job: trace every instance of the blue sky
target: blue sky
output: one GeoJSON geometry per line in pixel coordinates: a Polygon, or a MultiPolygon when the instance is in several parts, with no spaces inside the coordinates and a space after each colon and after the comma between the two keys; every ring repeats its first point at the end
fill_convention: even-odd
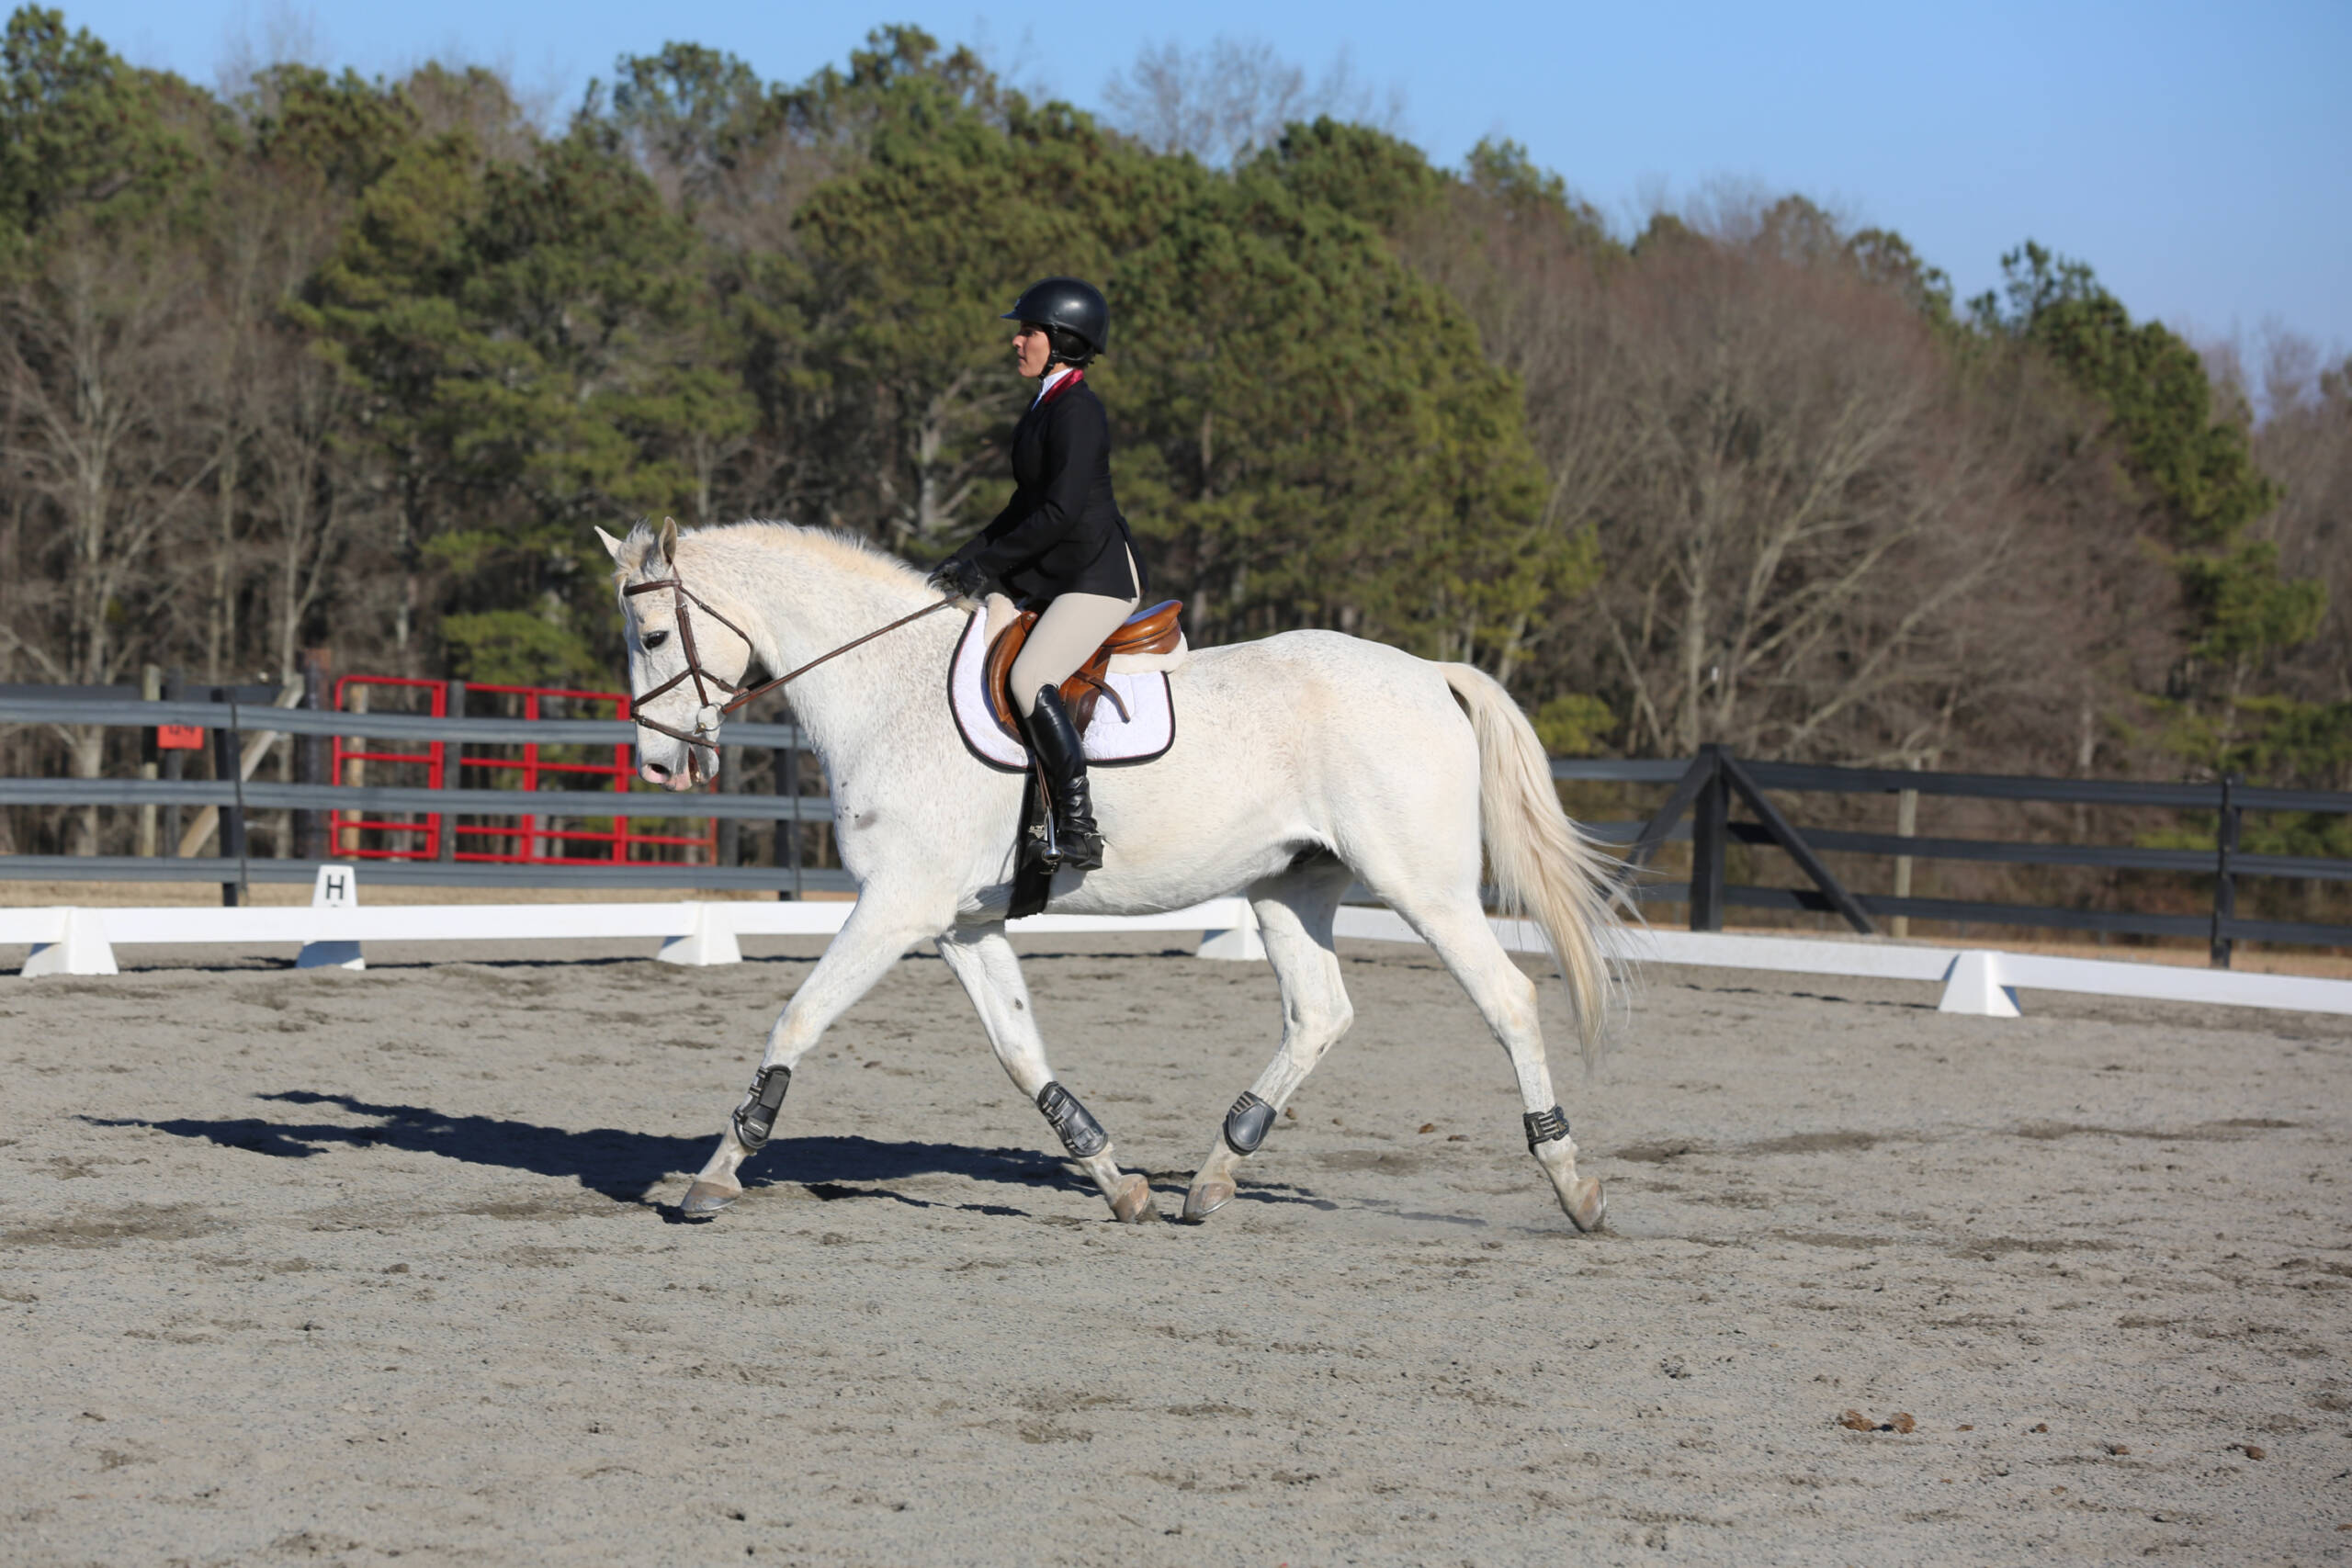
{"type": "Polygon", "coordinates": [[[1172,38],[1194,48],[1221,34],[1261,39],[1314,70],[1344,48],[1362,79],[1404,89],[1407,133],[1442,163],[1453,163],[1484,134],[1516,138],[1624,229],[1661,196],[1673,205],[1719,181],[1803,193],[1855,220],[1899,229],[1967,295],[1994,284],[2000,253],[2028,236],[2087,261],[2138,315],[2159,317],[2200,340],[2283,324],[2341,355],[2352,350],[2352,0],[2242,0],[2233,6],[2057,1],[1960,8],[1865,5],[1403,4],[1199,0],[1180,9],[1000,0],[984,7],[906,0],[884,7],[621,4],[615,0],[408,0],[396,5],[312,6],[234,0],[95,0],[65,10],[131,58],[209,84],[242,41],[263,50],[273,36],[307,39],[326,62],[391,73],[434,56],[492,63],[568,105],[618,56],[683,38],[741,54],[770,79],[796,79],[844,56],[874,24],[910,20],[947,39],[978,42],[1013,74],[1087,107],[1145,44],[1172,38]]]}

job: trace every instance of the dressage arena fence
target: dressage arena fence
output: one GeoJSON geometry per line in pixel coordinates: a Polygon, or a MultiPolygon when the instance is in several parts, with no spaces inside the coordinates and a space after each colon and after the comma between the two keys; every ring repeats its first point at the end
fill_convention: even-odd
{"type": "Polygon", "coordinates": [[[2352,859],[2242,852],[2239,848],[2246,812],[2352,815],[2352,794],[2251,787],[2233,777],[2211,784],[2120,782],[1792,764],[1737,759],[1724,746],[1706,745],[1689,761],[1555,760],[1555,778],[1672,784],[1667,802],[1644,824],[1597,824],[1596,835],[1627,845],[1624,874],[1641,898],[1688,904],[1692,931],[1720,931],[1726,906],[1835,913],[1860,935],[1877,935],[1876,919],[1913,919],[2207,940],[2213,967],[2228,968],[2236,942],[2352,947],[2352,926],[2245,918],[2235,912],[2239,882],[2256,877],[2352,882],[2352,859]],[[1905,818],[1920,795],[2211,813],[2215,825],[2213,850],[1937,838],[1794,827],[1766,792],[1907,795],[1905,818]],[[2026,905],[1909,897],[1907,863],[1914,858],[2211,875],[2211,912],[2191,914],[2026,905]],[[1787,888],[1726,884],[1727,847],[1734,841],[1782,850],[1813,886],[1787,888]],[[1823,852],[1894,858],[1898,867],[1894,895],[1852,892],[1821,860],[1823,852]],[[1683,882],[1657,881],[1641,874],[1665,842],[1690,841],[1692,869],[1683,882]],[[1755,822],[1731,820],[1735,798],[1750,808],[1755,822]]]}
{"type": "MultiPolygon", "coordinates": [[[[726,750],[771,749],[779,794],[625,792],[611,765],[577,766],[539,756],[542,746],[628,750],[636,729],[626,718],[461,717],[450,713],[348,712],[329,706],[322,676],[302,688],[181,686],[173,700],[139,700],[134,688],[0,686],[0,723],[140,729],[161,778],[0,779],[0,807],[62,806],[150,809],[164,818],[153,856],[0,855],[0,879],[216,883],[232,907],[252,882],[310,884],[322,863],[366,859],[370,885],[558,888],[661,887],[775,893],[781,898],[855,890],[845,872],[803,864],[798,832],[779,832],[778,865],[738,865],[736,829],[746,822],[831,825],[831,801],[797,792],[802,736],[791,723],[729,723],[726,750]],[[293,737],[300,783],[253,780],[252,736],[293,737]],[[291,813],[295,856],[266,859],[249,853],[250,817],[267,810],[291,813]],[[175,853],[184,813],[218,812],[220,854],[175,853]],[[342,783],[346,761],[376,761],[423,773],[422,787],[342,783]],[[702,846],[710,861],[632,857],[634,849],[702,846]],[[567,846],[582,839],[608,846],[601,856],[533,852],[535,842],[567,846]],[[709,833],[653,833],[634,827],[639,821],[713,823],[709,833]],[[522,852],[468,852],[468,839],[521,840],[522,852]],[[465,787],[465,770],[514,779],[526,787],[465,787]],[[209,752],[211,778],[181,778],[187,755],[209,752]],[[522,750],[519,760],[467,754],[467,748],[522,750]],[[366,750],[353,739],[420,750],[366,750]]],[[[435,710],[463,705],[464,682],[423,682],[435,710]]],[[[535,711],[538,688],[472,688],[521,693],[535,711]]],[[[621,704],[626,696],[590,693],[563,694],[621,704]]]]}
{"type": "MultiPolygon", "coordinates": [[[[2352,861],[2238,852],[2245,812],[2352,813],[2352,795],[2194,784],[2148,784],[1811,766],[1745,761],[1712,745],[1687,761],[1555,760],[1555,778],[1670,785],[1667,801],[1647,821],[1592,825],[1596,837],[1627,848],[1621,874],[1634,898],[1688,905],[1690,931],[1639,928],[1611,935],[1619,959],[1942,982],[1945,1010],[2013,1015],[2018,987],[2352,1013],[2352,982],[2222,973],[1937,944],[1723,934],[1726,907],[1834,913],[1864,938],[1909,919],[2207,939],[2218,971],[2238,941],[2352,947],[2352,927],[2239,917],[2233,900],[2242,877],[2352,880],[2352,861]],[[1795,827],[1766,792],[1934,795],[2212,813],[2213,851],[1932,838],[1795,827]],[[2213,878],[2212,909],[2205,915],[2018,905],[1908,897],[1912,858],[2204,874],[2213,878]],[[1790,889],[1726,883],[1727,848],[1733,841],[1784,851],[1812,886],[1790,889]],[[1896,858],[1896,895],[1852,892],[1822,861],[1823,852],[1896,858]],[[1647,873],[1662,846],[1688,841],[1692,870],[1678,883],[1647,873]],[[1733,820],[1736,803],[1756,820],[1733,820]]],[[[616,816],[609,790],[462,788],[464,745],[629,745],[634,728],[623,719],[482,718],[293,707],[276,688],[204,688],[205,701],[137,699],[128,688],[0,688],[0,723],[195,730],[209,738],[214,778],[0,779],[0,804],[218,810],[222,855],[0,856],[0,877],[67,881],[219,881],[224,909],[35,908],[0,911],[0,942],[32,946],[24,973],[112,973],[115,943],[296,943],[302,965],[358,964],[361,942],[658,938],[662,959],[695,964],[733,961],[741,936],[830,934],[847,918],[847,903],[802,901],[805,893],[854,891],[846,874],[796,863],[778,867],[612,860],[582,864],[455,858],[456,831],[435,834],[436,858],[373,860],[363,871],[368,885],[774,890],[780,902],[361,907],[323,891],[354,869],[327,853],[259,860],[246,852],[249,813],[288,810],[303,824],[296,841],[325,850],[336,812],[564,820],[616,816]],[[436,788],[260,783],[243,776],[248,732],[293,736],[313,756],[349,738],[455,745],[436,788]],[[322,891],[311,908],[236,908],[254,881],[311,883],[322,891]]],[[[1013,924],[1015,932],[1206,931],[1203,957],[1261,956],[1247,900],[1233,898],[1140,919],[1041,916],[1013,924]]],[[[633,818],[828,822],[830,801],[805,795],[629,793],[625,815],[633,818]]],[[[771,747],[793,761],[775,775],[797,780],[800,735],[791,724],[731,724],[727,744],[771,747]]],[[[1350,905],[1340,915],[1339,935],[1371,940],[1419,940],[1389,910],[1350,905]]],[[[1498,919],[1498,935],[1515,951],[1543,950],[1532,926],[1498,919]]]]}

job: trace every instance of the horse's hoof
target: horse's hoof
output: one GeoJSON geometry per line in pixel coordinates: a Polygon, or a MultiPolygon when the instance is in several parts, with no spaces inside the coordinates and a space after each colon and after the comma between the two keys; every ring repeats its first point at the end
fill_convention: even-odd
{"type": "Polygon", "coordinates": [[[1182,1215],[1187,1223],[1199,1223],[1236,1197],[1236,1188],[1232,1182],[1219,1179],[1196,1181],[1187,1192],[1182,1215]]]}
{"type": "Polygon", "coordinates": [[[1110,1201],[1114,1216],[1123,1223],[1136,1224],[1159,1221],[1160,1216],[1153,1201],[1149,1183],[1144,1176],[1137,1174],[1129,1177],[1110,1201]]]}
{"type": "Polygon", "coordinates": [[[1605,1222],[1606,1198],[1600,1179],[1586,1176],[1574,1182],[1563,1199],[1563,1208],[1579,1232],[1591,1233],[1600,1229],[1605,1222]]]}
{"type": "Polygon", "coordinates": [[[690,1221],[708,1220],[731,1206],[741,1195],[743,1190],[740,1185],[717,1183],[697,1179],[690,1187],[680,1205],[681,1216],[690,1221]]]}

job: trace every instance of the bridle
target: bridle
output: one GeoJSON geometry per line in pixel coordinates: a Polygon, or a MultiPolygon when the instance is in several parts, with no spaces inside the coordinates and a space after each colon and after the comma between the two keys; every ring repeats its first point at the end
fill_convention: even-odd
{"type": "Polygon", "coordinates": [[[793,670],[753,687],[742,688],[702,666],[687,605],[691,603],[752,648],[751,636],[684,586],[673,567],[672,577],[628,585],[621,592],[629,598],[665,588],[673,592],[677,633],[685,657],[684,668],[657,686],[630,699],[633,723],[692,745],[714,746],[723,718],[759,696],[781,687],[817,666],[910,623],[958,602],[945,597],[838,647],[793,670]],[[691,680],[698,706],[692,735],[643,716],[643,706],[691,680]],[[722,706],[713,701],[712,688],[730,696],[722,706]]]}

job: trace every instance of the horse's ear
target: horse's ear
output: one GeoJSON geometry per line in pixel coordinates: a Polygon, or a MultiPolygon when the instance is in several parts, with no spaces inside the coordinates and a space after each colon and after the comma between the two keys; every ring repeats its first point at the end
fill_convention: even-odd
{"type": "Polygon", "coordinates": [[[608,553],[617,564],[622,560],[623,541],[607,533],[599,525],[594,529],[608,553]]]}
{"type": "Polygon", "coordinates": [[[659,538],[660,547],[664,563],[674,567],[674,554],[678,538],[677,525],[674,519],[665,517],[659,538]]]}

